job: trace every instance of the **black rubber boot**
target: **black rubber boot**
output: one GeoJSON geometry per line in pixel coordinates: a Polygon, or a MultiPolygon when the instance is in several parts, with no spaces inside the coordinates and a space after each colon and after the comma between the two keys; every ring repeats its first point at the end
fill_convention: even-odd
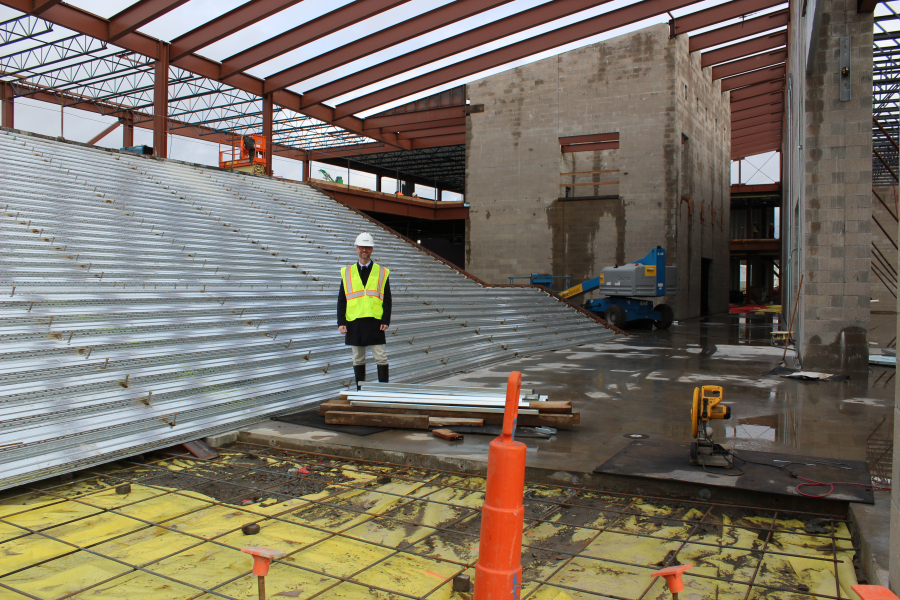
{"type": "Polygon", "coordinates": [[[389,382],[389,365],[377,365],[378,379],[379,382],[383,382],[385,383],[389,382]]]}
{"type": "Polygon", "coordinates": [[[357,391],[361,390],[360,389],[360,383],[366,380],[366,365],[354,365],[354,372],[357,385],[357,391]]]}

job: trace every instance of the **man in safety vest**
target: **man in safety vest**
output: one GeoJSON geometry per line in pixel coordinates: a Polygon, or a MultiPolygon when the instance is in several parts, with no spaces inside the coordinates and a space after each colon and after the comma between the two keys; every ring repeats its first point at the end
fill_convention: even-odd
{"type": "Polygon", "coordinates": [[[389,327],[392,303],[389,281],[389,270],[373,262],[370,258],[374,245],[373,237],[364,231],[356,238],[355,245],[359,259],[356,264],[341,269],[341,286],[338,297],[337,314],[339,332],[345,336],[345,343],[352,347],[354,371],[358,390],[359,383],[366,380],[365,372],[366,346],[371,347],[373,359],[377,362],[378,382],[389,382],[389,370],[385,345],[385,331],[389,327]]]}

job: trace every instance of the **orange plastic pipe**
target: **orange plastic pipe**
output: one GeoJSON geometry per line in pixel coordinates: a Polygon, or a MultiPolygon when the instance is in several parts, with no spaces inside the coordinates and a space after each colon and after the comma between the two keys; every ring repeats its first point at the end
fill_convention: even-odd
{"type": "Polygon", "coordinates": [[[490,443],[489,452],[485,501],[483,505],[479,556],[476,566],[474,600],[518,600],[522,584],[521,547],[524,518],[523,500],[526,453],[526,445],[514,440],[521,386],[521,372],[511,372],[508,382],[502,434],[490,443]]]}

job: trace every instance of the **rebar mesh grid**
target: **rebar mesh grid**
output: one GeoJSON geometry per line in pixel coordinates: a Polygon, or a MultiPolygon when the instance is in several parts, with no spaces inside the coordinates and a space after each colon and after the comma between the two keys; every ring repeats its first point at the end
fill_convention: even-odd
{"type": "MultiPolygon", "coordinates": [[[[142,464],[120,463],[87,473],[73,483],[23,490],[0,501],[0,556],[4,556],[0,587],[12,597],[51,598],[124,597],[138,589],[145,598],[256,598],[255,581],[240,547],[263,545],[288,552],[274,563],[266,582],[271,595],[306,598],[450,598],[453,576],[474,573],[485,478],[479,476],[246,445],[239,445],[211,461],[167,457],[142,464]],[[242,526],[258,523],[260,534],[243,535],[242,526]],[[116,494],[116,486],[131,484],[129,494],[116,494]]],[[[668,598],[668,591],[649,574],[671,564],[695,564],[686,578],[686,598],[848,598],[849,583],[855,583],[852,563],[855,552],[845,520],[832,515],[797,513],[605,492],[597,489],[526,483],[522,600],[565,597],[646,600],[668,598]]]]}

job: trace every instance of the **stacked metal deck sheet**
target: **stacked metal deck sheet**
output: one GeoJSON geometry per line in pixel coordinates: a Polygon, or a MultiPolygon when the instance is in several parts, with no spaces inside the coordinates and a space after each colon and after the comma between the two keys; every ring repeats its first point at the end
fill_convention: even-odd
{"type": "Polygon", "coordinates": [[[485,288],[308,186],[76,145],[6,130],[0,134],[0,412],[0,489],[220,432],[335,397],[352,382],[350,354],[336,330],[335,309],[340,267],[355,262],[354,237],[366,229],[376,238],[375,259],[390,269],[395,311],[387,340],[393,381],[426,382],[454,372],[508,360],[517,355],[597,341],[613,334],[538,289],[485,288]]]}

